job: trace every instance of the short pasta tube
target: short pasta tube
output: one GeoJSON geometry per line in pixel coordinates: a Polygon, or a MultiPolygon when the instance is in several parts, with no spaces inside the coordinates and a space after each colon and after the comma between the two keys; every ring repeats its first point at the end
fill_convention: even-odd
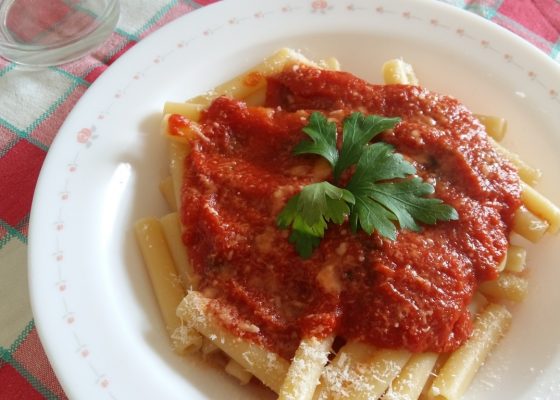
{"type": "Polygon", "coordinates": [[[403,350],[380,349],[358,342],[349,342],[340,349],[337,355],[325,369],[322,376],[320,385],[314,398],[318,400],[325,400],[333,398],[345,398],[359,400],[366,400],[378,398],[385,392],[393,380],[400,372],[410,357],[410,353],[403,350]]]}
{"type": "Polygon", "coordinates": [[[322,371],[328,360],[328,356],[332,344],[334,340],[334,336],[330,336],[322,339],[312,338],[306,338],[302,340],[291,363],[290,367],[279,394],[279,400],[311,400],[318,384],[322,371]]]}
{"type": "Polygon", "coordinates": [[[199,121],[201,112],[204,108],[204,106],[200,104],[185,102],[166,102],[163,109],[163,114],[178,114],[188,118],[190,120],[195,122],[199,121]]]}
{"type": "Polygon", "coordinates": [[[537,242],[542,238],[549,228],[548,222],[540,218],[527,209],[525,206],[521,206],[516,212],[514,216],[513,227],[513,231],[532,242],[537,242]]]}
{"type": "Polygon", "coordinates": [[[479,286],[479,290],[484,294],[495,299],[507,300],[516,302],[520,302],[524,300],[528,293],[528,281],[524,278],[508,272],[502,272],[496,280],[488,281],[484,282],[479,286]]]}
{"type": "Polygon", "coordinates": [[[169,167],[171,176],[173,181],[173,185],[176,202],[178,209],[180,209],[181,201],[181,194],[183,179],[184,171],[183,166],[185,158],[189,152],[189,148],[187,144],[178,143],[170,141],[169,146],[169,167]]]}
{"type": "Polygon", "coordinates": [[[526,261],[526,256],[527,252],[525,248],[520,246],[514,245],[510,245],[508,249],[507,256],[507,260],[505,270],[511,272],[521,272],[525,269],[526,261]]]}
{"type": "Polygon", "coordinates": [[[497,304],[490,304],[476,319],[472,336],[469,340],[453,353],[442,367],[438,375],[434,380],[428,394],[437,400],[460,400],[480,367],[490,352],[509,327],[511,320],[511,314],[504,306],[497,304]]]}
{"type": "Polygon", "coordinates": [[[475,114],[478,120],[483,124],[488,135],[498,142],[502,140],[506,133],[507,129],[507,121],[505,118],[494,116],[479,114],[475,114]]]}
{"type": "Polygon", "coordinates": [[[243,99],[266,86],[266,77],[279,72],[287,65],[296,64],[304,64],[316,67],[318,66],[299,53],[291,49],[283,48],[278,51],[269,57],[265,58],[263,62],[250,69],[244,73],[220,85],[203,95],[192,98],[189,102],[207,106],[216,98],[223,95],[239,99],[243,99]]]}
{"type": "Polygon", "coordinates": [[[221,326],[214,316],[206,311],[207,307],[211,300],[206,298],[198,292],[190,291],[180,303],[177,309],[177,314],[184,324],[192,326],[234,360],[268,387],[278,394],[289,368],[289,362],[275,353],[269,351],[260,346],[242,338],[236,336],[221,326]]]}
{"type": "Polygon", "coordinates": [[[522,187],[521,199],[528,210],[548,223],[548,232],[555,235],[560,229],[560,209],[547,198],[530,186],[524,183],[523,182],[522,187]]]}
{"type": "Polygon", "coordinates": [[[382,67],[382,73],[385,84],[401,84],[418,85],[419,83],[412,66],[401,59],[393,59],[384,63],[382,67]]]}
{"type": "Polygon", "coordinates": [[[145,218],[136,222],[135,226],[136,238],[143,256],[156,297],[167,329],[170,336],[181,324],[175,313],[176,306],[184,296],[184,289],[179,279],[173,259],[169,251],[160,222],[154,218],[145,218]]]}
{"type": "Polygon", "coordinates": [[[509,160],[518,170],[519,177],[525,182],[531,185],[536,184],[542,175],[542,172],[538,169],[533,167],[528,164],[517,154],[507,149],[498,143],[489,136],[489,140],[493,145],[496,151],[505,158],[509,160]]]}
{"type": "Polygon", "coordinates": [[[160,221],[164,234],[175,264],[178,274],[185,289],[191,289],[196,286],[197,280],[192,267],[188,259],[187,252],[181,240],[181,231],[180,218],[177,212],[174,212],[166,215],[160,219],[160,221]]]}
{"type": "Polygon", "coordinates": [[[422,390],[436,364],[439,354],[430,352],[413,354],[398,376],[394,379],[389,388],[382,398],[382,400],[414,400],[418,398],[422,392],[422,390]]]}
{"type": "Polygon", "coordinates": [[[230,359],[224,368],[227,373],[237,378],[242,385],[248,384],[252,377],[252,374],[249,372],[233,359],[230,359]]]}
{"type": "Polygon", "coordinates": [[[161,181],[159,187],[162,194],[168,205],[171,210],[175,211],[177,210],[177,206],[173,184],[172,176],[168,176],[161,181]]]}
{"type": "Polygon", "coordinates": [[[189,326],[181,325],[174,330],[171,337],[173,348],[175,352],[182,355],[190,353],[196,352],[201,349],[202,343],[202,335],[193,328],[189,326]]]}

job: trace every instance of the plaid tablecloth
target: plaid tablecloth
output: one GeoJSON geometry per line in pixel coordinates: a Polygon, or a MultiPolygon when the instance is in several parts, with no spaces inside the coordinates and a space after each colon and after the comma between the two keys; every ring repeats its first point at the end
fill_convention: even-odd
{"type": "MultiPolygon", "coordinates": [[[[39,71],[26,71],[9,62],[0,59],[0,399],[57,399],[66,397],[52,370],[44,353],[35,328],[30,306],[27,283],[27,234],[31,202],[37,178],[46,154],[60,126],[74,105],[94,80],[127,50],[159,27],[178,17],[216,0],[121,0],[121,17],[117,29],[99,49],[81,60],[68,64],[39,71]]],[[[440,0],[480,15],[505,27],[532,43],[560,63],[560,0],[440,0]]]]}

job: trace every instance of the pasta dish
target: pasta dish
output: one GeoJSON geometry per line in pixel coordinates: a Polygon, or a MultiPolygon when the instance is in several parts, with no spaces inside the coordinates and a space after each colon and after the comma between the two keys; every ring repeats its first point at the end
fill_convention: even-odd
{"type": "Polygon", "coordinates": [[[474,114],[456,99],[421,87],[411,66],[400,60],[389,60],[382,68],[385,85],[374,85],[341,70],[336,58],[314,62],[289,49],[282,49],[245,73],[186,103],[166,103],[161,131],[169,142],[170,174],[159,186],[173,212],[161,218],[145,218],[136,224],[137,236],[172,343],[178,353],[195,353],[224,364],[226,371],[246,384],[254,377],[284,399],[460,399],[488,354],[507,329],[512,317],[507,304],[523,300],[528,290],[523,242],[512,237],[536,241],[546,233],[556,233],[560,227],[560,210],[533,188],[541,173],[498,144],[506,130],[503,118],[474,114]]]}

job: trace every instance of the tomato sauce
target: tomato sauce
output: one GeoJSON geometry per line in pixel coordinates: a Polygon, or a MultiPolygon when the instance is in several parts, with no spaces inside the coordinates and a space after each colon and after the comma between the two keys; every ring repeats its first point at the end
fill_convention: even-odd
{"type": "Polygon", "coordinates": [[[185,131],[189,126],[190,122],[187,118],[181,115],[177,114],[171,114],[168,120],[168,131],[170,135],[180,137],[185,136],[185,131]]]}
{"type": "Polygon", "coordinates": [[[266,107],[248,107],[242,102],[222,97],[213,102],[200,120],[205,140],[194,138],[186,161],[181,214],[185,229],[183,240],[200,283],[197,289],[217,300],[211,311],[220,316],[224,309],[234,309],[229,318],[221,318],[223,324],[237,335],[257,342],[289,359],[294,353],[302,337],[335,334],[347,340],[356,340],[382,347],[407,349],[414,352],[430,351],[445,352],[454,350],[468,338],[473,327],[467,307],[479,283],[497,277],[496,267],[506,254],[513,216],[520,203],[520,184],[515,168],[497,155],[488,141],[483,127],[463,105],[453,98],[433,93],[420,87],[401,85],[372,85],[350,74],[295,66],[268,80],[266,107]],[[457,209],[459,220],[423,226],[420,233],[400,229],[395,242],[375,234],[352,233],[348,225],[330,225],[323,240],[310,259],[302,259],[288,240],[289,231],[276,228],[276,217],[289,199],[310,183],[332,179],[331,171],[320,156],[293,156],[293,147],[307,136],[301,133],[312,111],[317,110],[337,122],[340,135],[342,119],[353,111],[403,118],[395,128],[380,135],[417,168],[418,175],[435,186],[435,195],[457,209]]]}

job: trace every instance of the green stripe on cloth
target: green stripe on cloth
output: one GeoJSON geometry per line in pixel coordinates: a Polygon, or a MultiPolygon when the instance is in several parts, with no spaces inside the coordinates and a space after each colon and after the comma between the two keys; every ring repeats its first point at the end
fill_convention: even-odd
{"type": "MultiPolygon", "coordinates": [[[[10,130],[20,138],[26,140],[30,143],[34,145],[44,151],[48,151],[48,147],[36,139],[32,137],[30,137],[28,132],[19,129],[1,117],[0,118],[0,125],[10,130]]],[[[6,152],[3,152],[1,155],[3,156],[6,152]]]]}
{"type": "Polygon", "coordinates": [[[40,124],[55,112],[58,107],[75,91],[78,86],[83,85],[81,78],[74,77],[70,74],[52,69],[55,71],[65,75],[66,77],[71,78],[72,83],[66,91],[55,101],[36,119],[24,130],[19,129],[0,116],[0,124],[14,133],[19,137],[26,140],[32,144],[45,151],[48,151],[48,146],[45,145],[38,140],[32,137],[31,134],[40,124]]]}
{"type": "Polygon", "coordinates": [[[8,141],[0,150],[0,159],[6,155],[19,141],[19,140],[23,140],[18,136],[15,136],[14,134],[13,138],[8,141]]]}
{"type": "Polygon", "coordinates": [[[26,138],[26,131],[21,130],[16,127],[6,120],[4,118],[0,117],[0,124],[17,135],[19,137],[23,139],[26,138]]]}
{"type": "Polygon", "coordinates": [[[4,220],[0,219],[0,227],[6,231],[8,233],[5,236],[0,238],[0,249],[5,245],[7,244],[9,240],[13,237],[15,237],[20,240],[23,244],[27,244],[27,237],[20,232],[20,231],[4,221],[4,220]]]}
{"type": "Polygon", "coordinates": [[[438,0],[441,2],[456,6],[457,7],[465,8],[466,4],[465,5],[465,0],[438,0]]]}
{"type": "Polygon", "coordinates": [[[463,7],[467,10],[473,12],[486,18],[486,19],[490,19],[494,18],[497,14],[500,7],[504,0],[498,0],[492,6],[481,4],[472,3],[463,7]]]}
{"type": "Polygon", "coordinates": [[[28,226],[29,226],[30,215],[29,213],[23,217],[14,228],[20,233],[22,237],[26,238],[26,242],[27,240],[27,234],[26,234],[28,226]]]}
{"type": "Polygon", "coordinates": [[[130,40],[130,41],[134,41],[138,42],[139,41],[139,37],[137,35],[131,34],[127,32],[120,28],[116,28],[115,31],[120,35],[130,40]]]}
{"type": "Polygon", "coordinates": [[[4,68],[0,69],[0,78],[8,72],[12,70],[16,67],[16,64],[12,62],[5,66],[4,68]]]}
{"type": "Polygon", "coordinates": [[[25,340],[31,331],[34,327],[34,320],[31,320],[18,337],[11,346],[9,350],[10,354],[13,354],[25,340]]]}
{"type": "Polygon", "coordinates": [[[175,0],[163,7],[151,18],[140,28],[138,30],[135,34],[139,36],[144,32],[150,28],[152,26],[168,12],[173,7],[177,4],[177,0],[175,0]]]}
{"type": "Polygon", "coordinates": [[[99,15],[87,8],[82,6],[79,2],[78,4],[75,0],[63,0],[63,3],[71,9],[77,11],[81,12],[93,18],[94,19],[98,19],[99,15]]]}
{"type": "MultiPolygon", "coordinates": [[[[88,87],[92,84],[79,77],[66,71],[55,66],[56,67],[50,67],[50,69],[56,72],[60,73],[73,80],[88,87]]],[[[84,13],[92,17],[93,18],[97,18],[98,16],[90,10],[84,7],[79,4],[74,4],[74,1],[63,0],[69,7],[84,13]]],[[[118,33],[122,36],[129,40],[137,42],[138,38],[132,35],[117,27],[115,27],[113,31],[118,33]]],[[[109,59],[116,53],[121,50],[119,49],[109,57],[109,59]]],[[[107,62],[102,62],[105,64],[107,62]]]]}
{"type": "Polygon", "coordinates": [[[34,320],[31,320],[20,334],[13,344],[11,345],[10,349],[6,349],[0,346],[0,359],[9,364],[21,375],[42,395],[49,400],[58,400],[58,396],[45,386],[32,374],[27,371],[18,361],[14,359],[12,355],[26,339],[35,326],[34,324],[34,320]]]}
{"type": "Polygon", "coordinates": [[[9,364],[21,375],[42,395],[48,400],[57,400],[60,398],[47,388],[36,378],[24,368],[14,359],[9,351],[5,349],[0,347],[0,359],[9,364]]]}
{"type": "Polygon", "coordinates": [[[36,129],[38,125],[39,125],[55,111],[74,91],[79,84],[73,79],[73,84],[54,102],[48,107],[46,111],[42,114],[31,124],[29,126],[26,130],[26,134],[25,139],[29,139],[31,132],[36,129]]]}
{"type": "Polygon", "coordinates": [[[72,74],[60,68],[55,66],[56,67],[49,67],[49,69],[66,77],[72,80],[79,85],[84,85],[82,86],[88,87],[92,84],[90,83],[78,76],[72,74]]]}
{"type": "MultiPolygon", "coordinates": [[[[560,61],[560,38],[555,44],[552,49],[550,55],[551,57],[560,61]]],[[[560,3],[560,0],[558,0],[559,1],[560,3]]]]}

